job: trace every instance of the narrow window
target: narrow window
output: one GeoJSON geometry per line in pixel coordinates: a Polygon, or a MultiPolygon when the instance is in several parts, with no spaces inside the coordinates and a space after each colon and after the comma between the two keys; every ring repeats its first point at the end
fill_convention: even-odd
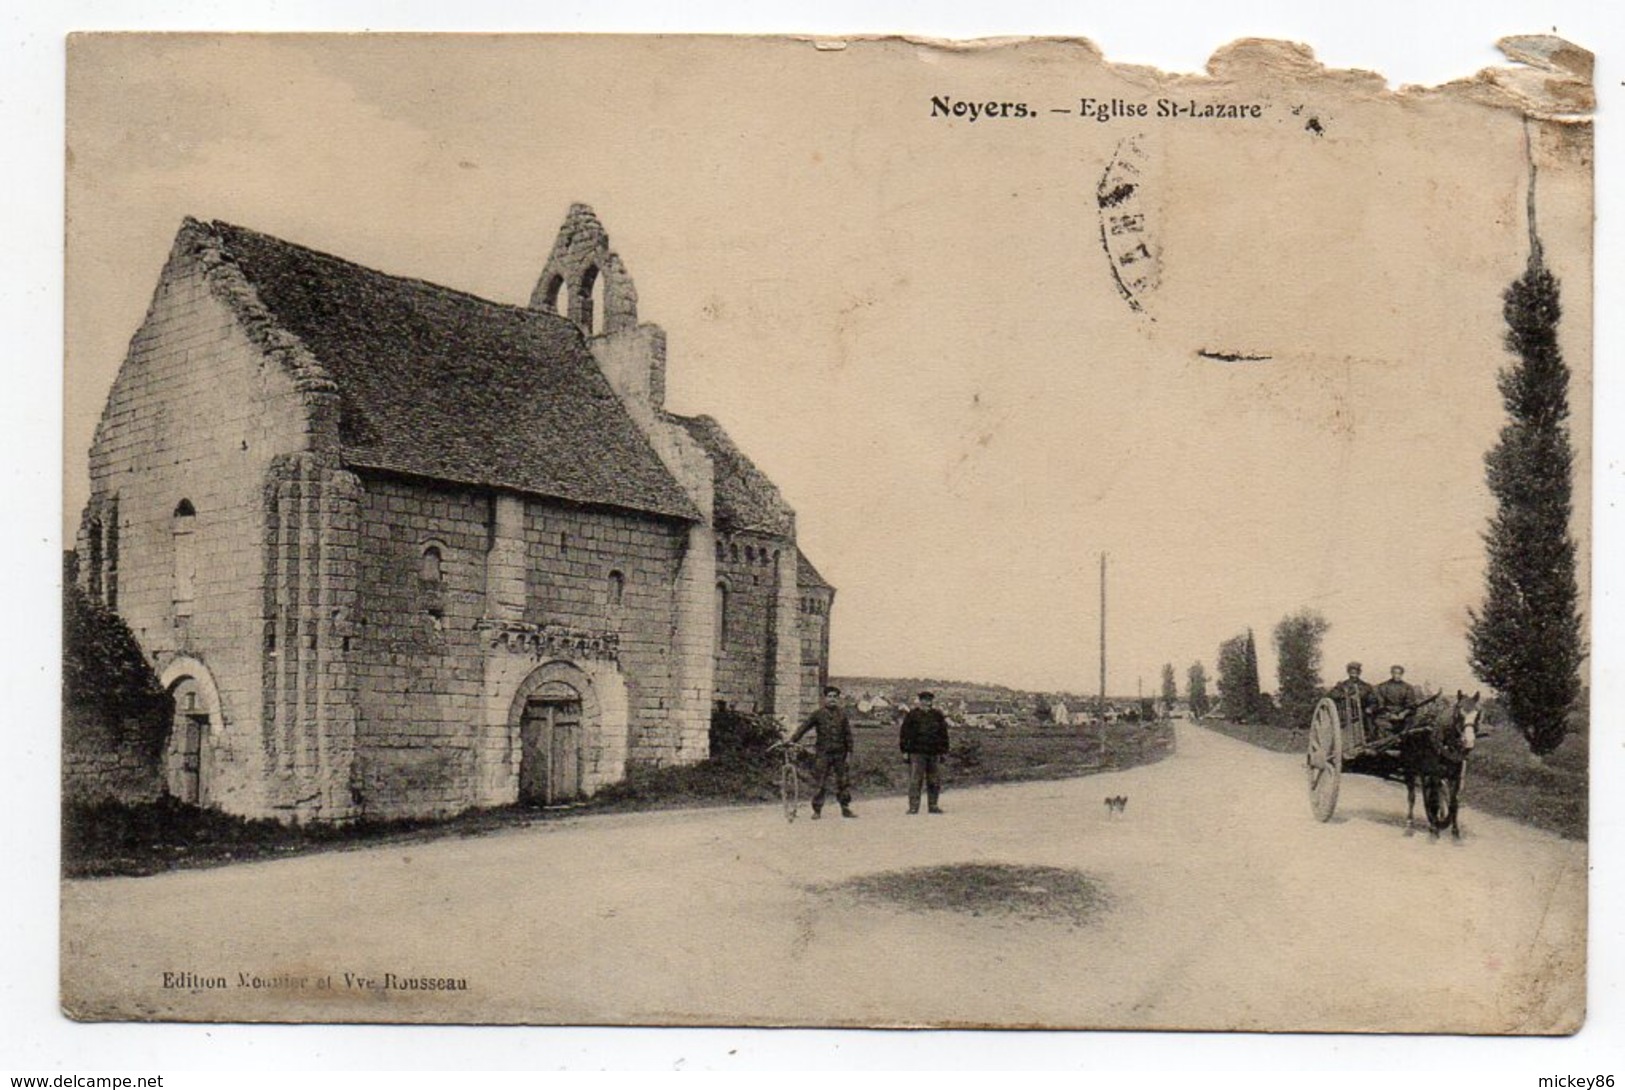
{"type": "Polygon", "coordinates": [[[625,576],[619,570],[613,570],[608,574],[607,585],[607,592],[608,602],[611,607],[618,607],[622,604],[624,596],[625,576]]]}
{"type": "Polygon", "coordinates": [[[443,556],[442,548],[437,544],[430,544],[423,549],[420,560],[419,573],[419,588],[424,611],[438,620],[444,616],[443,556]]]}
{"type": "Polygon", "coordinates": [[[86,574],[87,576],[89,597],[100,601],[103,596],[103,525],[100,519],[91,519],[86,534],[89,552],[86,574]]]}
{"type": "Polygon", "coordinates": [[[556,274],[549,282],[544,294],[544,302],[547,309],[556,314],[560,314],[567,317],[568,299],[564,292],[564,279],[556,274]]]}
{"type": "Polygon", "coordinates": [[[189,500],[182,499],[176,507],[172,519],[173,592],[172,596],[175,618],[182,619],[192,617],[195,597],[196,551],[195,537],[196,519],[195,509],[189,500]]]}
{"type": "Polygon", "coordinates": [[[116,610],[118,605],[119,525],[118,502],[115,497],[110,503],[105,531],[105,596],[108,607],[116,610]]]}
{"type": "Polygon", "coordinates": [[[715,621],[716,643],[716,649],[720,652],[725,648],[728,637],[728,590],[725,584],[718,582],[716,590],[716,617],[715,621]]]}
{"type": "Polygon", "coordinates": [[[602,296],[599,271],[596,266],[589,266],[582,276],[577,295],[577,304],[579,308],[578,323],[585,334],[593,335],[599,332],[598,324],[601,317],[598,313],[602,296]]]}

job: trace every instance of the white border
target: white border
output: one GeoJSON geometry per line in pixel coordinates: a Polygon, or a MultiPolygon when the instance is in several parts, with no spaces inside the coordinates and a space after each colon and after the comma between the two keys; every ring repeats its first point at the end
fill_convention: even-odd
{"type": "MultiPolygon", "coordinates": [[[[0,951],[0,1072],[221,1070],[666,1069],[991,1068],[1163,1072],[1156,1085],[1244,1070],[1267,1072],[1266,1085],[1296,1081],[1290,1071],[1441,1070],[1477,1085],[1535,1087],[1538,1074],[1625,1075],[1625,897],[1621,897],[1621,783],[1625,746],[1617,734],[1622,695],[1617,559],[1622,554],[1619,505],[1625,497],[1625,442],[1608,426],[1622,411],[1619,299],[1623,249],[1617,219],[1625,209],[1620,130],[1625,102],[1625,5],[1578,2],[1441,4],[1371,0],[1336,11],[1286,3],[1126,3],[1080,7],[1012,0],[957,11],[891,0],[825,2],[813,10],[782,13],[759,3],[558,5],[553,8],[478,0],[393,3],[339,0],[223,5],[217,0],[73,1],[0,14],[0,121],[3,125],[0,291],[9,388],[0,401],[0,440],[13,521],[1,587],[12,618],[3,630],[8,695],[0,811],[5,938],[0,951]],[[1393,83],[1438,83],[1502,61],[1492,42],[1503,34],[1553,31],[1598,53],[1599,118],[1596,379],[1594,661],[1615,666],[1595,673],[1594,708],[1590,1021],[1579,1037],[1559,1040],[1166,1034],[950,1033],[75,1025],[57,1014],[55,799],[61,471],[61,392],[55,380],[61,360],[63,39],[69,29],[417,30],[906,33],[958,38],[1020,34],[1083,35],[1100,45],[1110,59],[1195,71],[1218,45],[1249,35],[1307,40],[1328,65],[1379,70],[1393,83]]],[[[432,1085],[424,1078],[389,1079],[391,1085],[432,1085]]],[[[383,1085],[380,1078],[347,1079],[346,1086],[383,1085]]]]}

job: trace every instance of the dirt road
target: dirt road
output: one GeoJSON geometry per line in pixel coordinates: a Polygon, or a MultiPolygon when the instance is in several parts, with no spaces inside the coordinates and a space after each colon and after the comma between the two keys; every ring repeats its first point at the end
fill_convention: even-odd
{"type": "Polygon", "coordinates": [[[773,807],[575,818],[473,839],[451,839],[144,878],[66,882],[63,913],[65,1006],[86,1016],[184,1019],[588,1023],[989,1025],[1550,1033],[1576,1029],[1584,1010],[1585,846],[1466,809],[1461,845],[1402,836],[1404,788],[1347,776],[1336,819],[1324,825],[1311,820],[1299,758],[1264,752],[1193,726],[1180,727],[1178,754],[1157,765],[1097,777],[946,793],[947,815],[906,817],[901,799],[859,799],[860,820],[786,823],[773,807]],[[1104,892],[1110,906],[1090,921],[910,909],[828,888],[849,879],[912,867],[966,863],[1035,865],[1082,872],[1104,892]],[[464,981],[467,991],[367,987],[385,977],[464,981]],[[1127,794],[1126,814],[1109,819],[1101,799],[1127,794]]]}

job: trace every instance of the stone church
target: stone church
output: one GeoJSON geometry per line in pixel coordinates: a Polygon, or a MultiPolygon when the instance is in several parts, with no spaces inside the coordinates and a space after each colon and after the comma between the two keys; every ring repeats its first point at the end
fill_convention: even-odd
{"type": "MultiPolygon", "coordinates": [[[[666,338],[659,326],[640,321],[635,286],[590,207],[571,206],[527,307],[510,305],[367,268],[233,225],[185,220],[110,394],[90,453],[91,494],[76,541],[80,588],[126,620],[176,703],[158,783],[181,799],[239,814],[303,822],[450,814],[468,807],[569,801],[626,776],[630,768],[696,761],[707,756],[710,715],[717,704],[794,719],[811,710],[827,671],[832,590],[797,547],[795,511],[714,419],[665,410],[666,338]]],[[[67,778],[95,766],[67,755],[67,778]]]]}

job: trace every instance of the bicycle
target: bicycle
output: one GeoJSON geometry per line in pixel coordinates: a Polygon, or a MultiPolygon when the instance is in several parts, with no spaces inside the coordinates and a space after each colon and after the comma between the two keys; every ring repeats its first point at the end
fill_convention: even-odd
{"type": "Polygon", "coordinates": [[[782,754],[782,763],[779,778],[779,788],[786,821],[793,822],[798,814],[800,797],[800,774],[796,758],[812,751],[805,744],[782,738],[768,747],[768,753],[778,749],[782,754]]]}

